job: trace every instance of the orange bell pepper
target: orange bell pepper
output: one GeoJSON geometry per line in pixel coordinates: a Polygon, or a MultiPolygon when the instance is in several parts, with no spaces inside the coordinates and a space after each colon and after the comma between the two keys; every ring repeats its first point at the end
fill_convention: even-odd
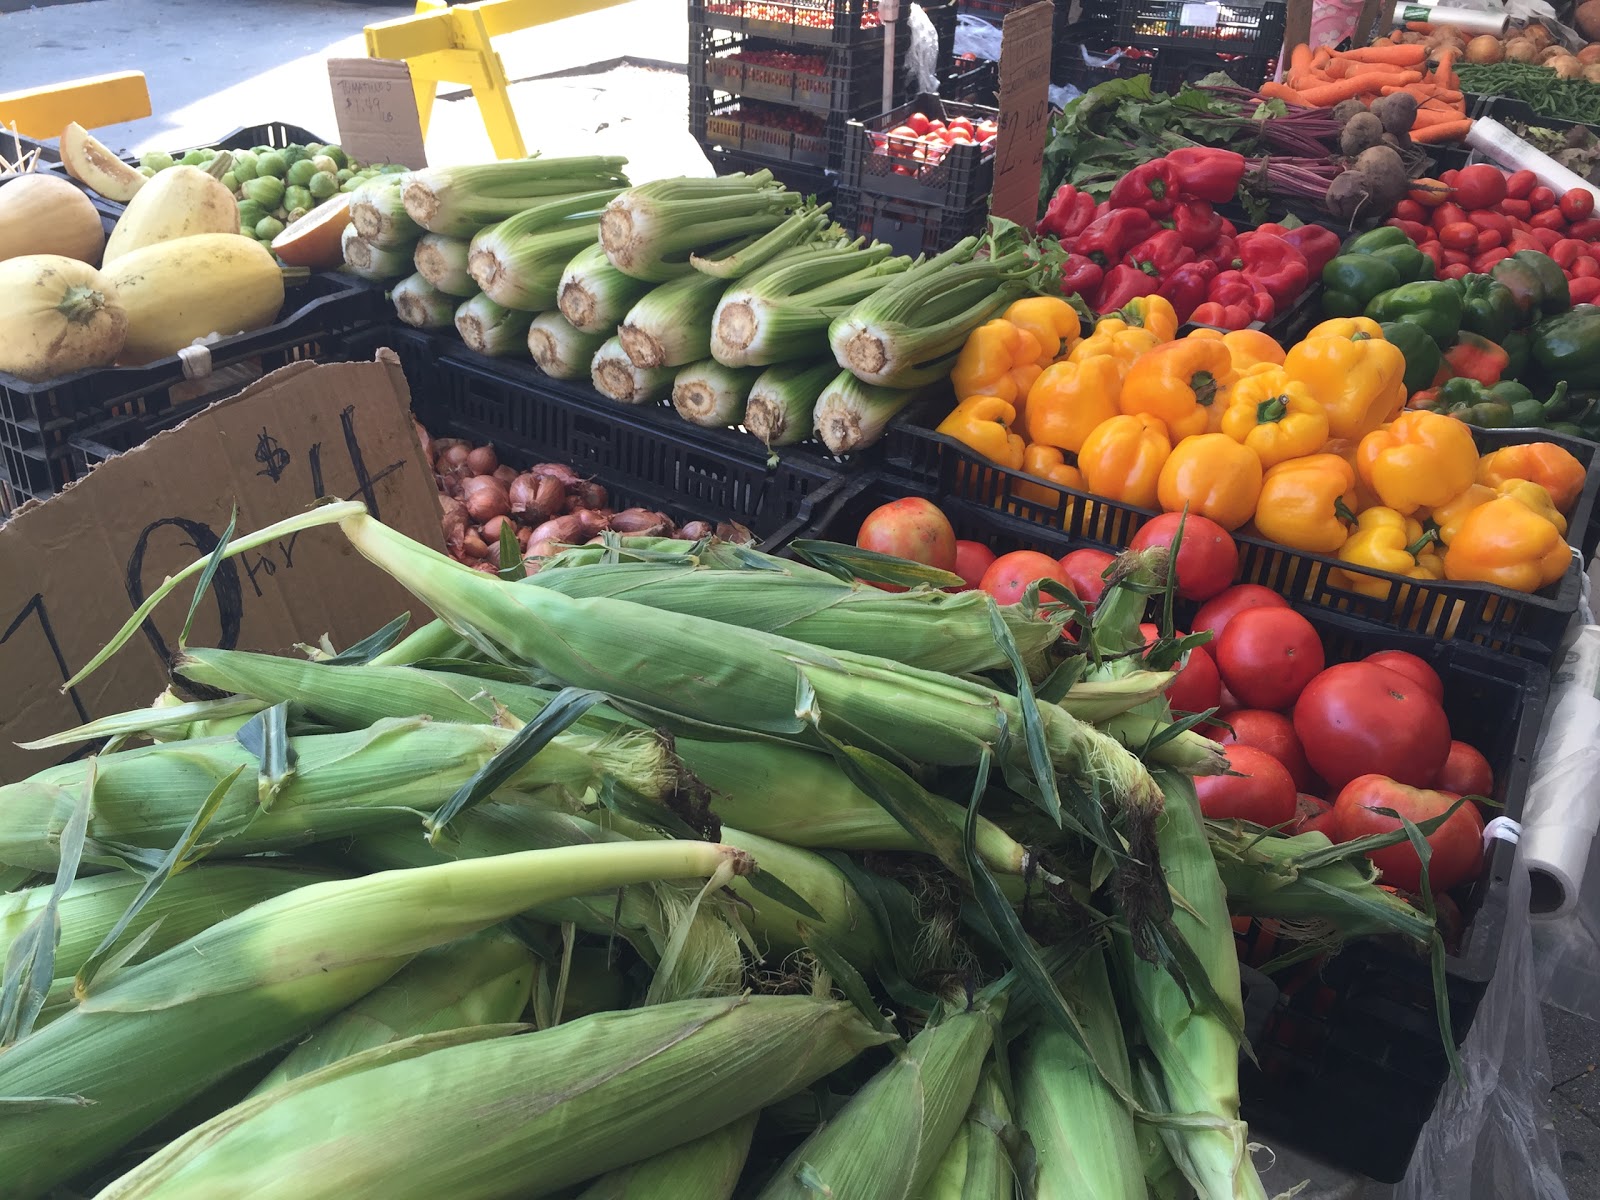
{"type": "Polygon", "coordinates": [[[1173,448],[1166,427],[1158,418],[1145,414],[1115,416],[1097,426],[1086,438],[1078,454],[1078,462],[1087,490],[1112,500],[1145,509],[1155,509],[1158,497],[1158,480],[1173,448]]]}
{"type": "Polygon", "coordinates": [[[1313,455],[1323,448],[1328,438],[1328,419],[1321,405],[1316,402],[1306,385],[1290,380],[1281,367],[1263,366],[1238,379],[1229,389],[1219,431],[1255,451],[1265,469],[1290,459],[1313,455]]]}
{"type": "Polygon", "coordinates": [[[1331,437],[1358,441],[1403,407],[1405,358],[1397,346],[1358,332],[1349,338],[1323,335],[1301,341],[1290,349],[1283,364],[1290,379],[1306,384],[1328,415],[1331,437]]]}
{"type": "Polygon", "coordinates": [[[1077,312],[1064,298],[1057,296],[1034,296],[1021,299],[1013,303],[1002,315],[1003,319],[1032,335],[1039,343],[1041,350],[1037,363],[1041,369],[1045,368],[1065,351],[1068,345],[1079,337],[1081,329],[1080,319],[1077,312]]]}
{"type": "Polygon", "coordinates": [[[1469,427],[1454,418],[1427,411],[1416,410],[1403,412],[1387,427],[1368,434],[1360,441],[1355,460],[1360,476],[1386,506],[1408,516],[1422,509],[1444,504],[1468,488],[1477,469],[1477,450],[1469,427]]]}
{"type": "Polygon", "coordinates": [[[1307,332],[1302,340],[1323,336],[1337,337],[1347,340],[1361,340],[1370,339],[1385,340],[1380,324],[1374,319],[1363,317],[1353,317],[1333,318],[1322,322],[1307,332]]]}
{"type": "Polygon", "coordinates": [[[997,318],[980,326],[969,335],[951,371],[951,379],[958,401],[975,395],[992,396],[1019,407],[1024,403],[1028,388],[1038,375],[1041,347],[1033,334],[1001,318],[997,318]]]}
{"type": "Polygon", "coordinates": [[[1277,463],[1265,472],[1255,512],[1255,527],[1265,537],[1281,545],[1313,553],[1332,554],[1347,542],[1350,526],[1356,523],[1355,471],[1348,462],[1335,454],[1314,454],[1277,463]]]}
{"type": "Polygon", "coordinates": [[[1474,483],[1442,505],[1433,506],[1428,514],[1428,520],[1438,531],[1439,539],[1446,547],[1453,541],[1463,520],[1469,512],[1495,498],[1497,494],[1495,489],[1486,485],[1474,483]]]}
{"type": "Polygon", "coordinates": [[[1161,420],[1177,441],[1206,431],[1219,392],[1235,380],[1232,359],[1226,345],[1211,339],[1186,339],[1161,345],[1138,358],[1128,370],[1118,402],[1123,414],[1153,416],[1161,420]]]}
{"type": "MultiPolygon", "coordinates": [[[[1438,580],[1445,572],[1437,551],[1435,532],[1425,530],[1419,522],[1387,506],[1365,509],[1360,515],[1355,529],[1338,552],[1338,559],[1354,566],[1401,575],[1420,580],[1438,580]]],[[[1392,589],[1392,583],[1361,571],[1334,570],[1329,572],[1329,581],[1337,586],[1379,599],[1388,599],[1392,589]]]]}
{"type": "Polygon", "coordinates": [[[1117,400],[1123,381],[1123,367],[1114,357],[1097,356],[1080,361],[1054,363],[1043,371],[1027,394],[1026,427],[1029,441],[1077,453],[1092,429],[1119,413],[1117,400]]]}
{"type": "Polygon", "coordinates": [[[1095,356],[1110,356],[1122,363],[1125,367],[1161,343],[1150,331],[1140,328],[1128,328],[1112,333],[1096,334],[1082,340],[1068,353],[1068,361],[1076,363],[1095,356]]]}
{"type": "MultiPolygon", "coordinates": [[[[1079,468],[1065,463],[1063,452],[1053,446],[1030,444],[1026,448],[1021,469],[1025,474],[1038,477],[1077,491],[1086,490],[1083,476],[1079,468]]],[[[1060,497],[1059,492],[1031,483],[1017,481],[1012,489],[1019,496],[1040,505],[1054,508],[1060,497]]]]}
{"type": "Polygon", "coordinates": [[[1285,349],[1263,330],[1246,329],[1221,332],[1208,327],[1201,327],[1190,333],[1189,337],[1218,336],[1229,350],[1235,371],[1241,374],[1258,365],[1267,364],[1281,366],[1285,360],[1285,349]]]}
{"type": "Polygon", "coordinates": [[[1220,432],[1186,437],[1175,446],[1162,468],[1158,482],[1158,498],[1163,511],[1180,512],[1186,508],[1190,513],[1205,516],[1231,531],[1245,524],[1255,513],[1263,482],[1262,462],[1251,449],[1220,432]]]}
{"type": "Polygon", "coordinates": [[[1470,510],[1463,519],[1444,557],[1444,573],[1450,580],[1483,582],[1521,592],[1532,592],[1561,580],[1573,558],[1573,551],[1556,527],[1520,500],[1509,496],[1500,496],[1470,510]]]}
{"type": "Polygon", "coordinates": [[[1142,328],[1150,332],[1162,343],[1169,342],[1175,337],[1179,324],[1175,310],[1168,300],[1158,295],[1149,295],[1132,299],[1120,309],[1096,322],[1095,334],[1112,333],[1131,328],[1142,328]]]}
{"type": "Polygon", "coordinates": [[[1476,481],[1495,487],[1507,479],[1524,479],[1544,487],[1557,509],[1564,513],[1569,512],[1583,490],[1587,472],[1579,460],[1563,447],[1550,442],[1532,442],[1504,447],[1482,457],[1477,466],[1476,481]]]}
{"type": "Polygon", "coordinates": [[[1017,414],[1014,406],[999,397],[987,395],[974,395],[961,400],[956,407],[936,428],[935,432],[953,437],[992,462],[1013,469],[1022,468],[1026,443],[1021,436],[1010,431],[1017,414]]]}

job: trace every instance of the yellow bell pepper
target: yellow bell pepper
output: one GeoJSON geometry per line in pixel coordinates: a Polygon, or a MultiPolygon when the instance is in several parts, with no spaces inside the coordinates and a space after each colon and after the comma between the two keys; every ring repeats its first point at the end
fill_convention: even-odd
{"type": "Polygon", "coordinates": [[[1313,399],[1306,385],[1290,380],[1281,367],[1263,366],[1235,382],[1230,388],[1219,431],[1255,451],[1265,469],[1285,461],[1315,454],[1323,448],[1328,438],[1328,419],[1321,405],[1313,399]]]}
{"type": "Polygon", "coordinates": [[[1556,507],[1547,489],[1535,482],[1512,478],[1497,485],[1495,491],[1498,496],[1514,499],[1523,504],[1532,511],[1550,521],[1564,537],[1568,531],[1568,523],[1566,518],[1556,507]]]}
{"type": "Polygon", "coordinates": [[[1158,295],[1136,297],[1114,313],[1096,321],[1095,334],[1109,334],[1132,328],[1142,328],[1153,334],[1162,343],[1169,342],[1175,338],[1179,323],[1174,308],[1168,300],[1158,295]]]}
{"type": "Polygon", "coordinates": [[[1206,431],[1219,392],[1234,381],[1233,363],[1226,346],[1216,341],[1186,339],[1157,347],[1138,358],[1127,372],[1118,402],[1122,413],[1132,415],[1146,414],[1159,418],[1177,441],[1206,431]]]}
{"type": "Polygon", "coordinates": [[[1454,539],[1463,520],[1469,512],[1496,497],[1495,489],[1483,484],[1473,484],[1444,504],[1432,507],[1428,515],[1428,520],[1438,531],[1440,541],[1447,547],[1454,539]]]}
{"type": "Polygon", "coordinates": [[[1091,431],[1078,453],[1078,463],[1087,490],[1112,500],[1146,509],[1155,509],[1158,497],[1158,481],[1172,448],[1167,428],[1158,418],[1146,414],[1114,416],[1091,431]]]}
{"type": "MultiPolygon", "coordinates": [[[[1066,463],[1061,449],[1049,445],[1031,444],[1026,447],[1021,469],[1025,474],[1038,477],[1077,491],[1087,490],[1080,469],[1066,463]]],[[[1060,500],[1060,493],[1034,484],[1017,481],[1012,488],[1016,495],[1040,505],[1053,508],[1060,500]]]]}
{"type": "Polygon", "coordinates": [[[1207,517],[1231,532],[1250,520],[1255,513],[1263,481],[1262,463],[1252,450],[1220,432],[1187,437],[1175,446],[1159,474],[1158,499],[1163,510],[1177,513],[1187,508],[1190,513],[1207,517]]]}
{"type": "Polygon", "coordinates": [[[1483,582],[1521,592],[1532,592],[1561,580],[1572,560],[1572,550],[1556,527],[1520,500],[1510,496],[1499,496],[1470,510],[1461,521],[1455,536],[1444,557],[1445,574],[1450,580],[1483,582]]]}
{"type": "Polygon", "coordinates": [[[1032,333],[1020,328],[1000,317],[979,326],[969,335],[951,371],[951,378],[958,401],[977,395],[994,396],[1014,405],[1020,405],[1039,370],[1040,344],[1032,333]]]}
{"type": "Polygon", "coordinates": [[[1113,333],[1095,334],[1082,340],[1068,353],[1068,362],[1081,362],[1088,358],[1099,356],[1110,356],[1127,366],[1144,354],[1161,344],[1154,334],[1144,329],[1128,328],[1113,333]]]}
{"type": "Polygon", "coordinates": [[[1322,322],[1307,332],[1303,340],[1325,336],[1341,338],[1347,340],[1368,339],[1385,340],[1380,324],[1372,318],[1362,317],[1334,318],[1322,322]]]}
{"type": "Polygon", "coordinates": [[[1563,512],[1570,512],[1581,493],[1587,476],[1586,468],[1566,449],[1551,442],[1532,442],[1504,447],[1484,456],[1478,464],[1476,475],[1477,482],[1495,486],[1508,479],[1522,479],[1536,483],[1545,488],[1556,507],[1563,512]]]}
{"type": "Polygon", "coordinates": [[[1334,454],[1315,454],[1280,462],[1265,471],[1255,512],[1256,529],[1269,540],[1291,548],[1319,554],[1335,554],[1347,541],[1350,526],[1356,523],[1355,472],[1348,462],[1334,454]]]}
{"type": "Polygon", "coordinates": [[[1037,362],[1041,369],[1048,367],[1080,335],[1081,327],[1078,313],[1064,298],[1057,296],[1034,296],[1021,299],[1013,303],[1002,315],[1003,319],[1032,335],[1039,343],[1041,352],[1037,362]]]}
{"type": "Polygon", "coordinates": [[[1388,427],[1370,432],[1360,441],[1355,460],[1360,477],[1385,505],[1405,515],[1449,502],[1472,483],[1478,467],[1477,450],[1469,427],[1455,418],[1422,409],[1403,412],[1388,427]]]}
{"type": "Polygon", "coordinates": [[[1324,335],[1300,342],[1289,350],[1284,365],[1290,379],[1307,385],[1328,416],[1330,437],[1358,441],[1380,425],[1394,408],[1397,394],[1403,396],[1404,357],[1399,348],[1383,340],[1358,335],[1355,340],[1324,335]]]}
{"type": "MultiPolygon", "coordinates": [[[[1359,515],[1356,528],[1338,551],[1338,559],[1352,565],[1423,580],[1437,580],[1443,577],[1443,565],[1435,547],[1437,533],[1424,531],[1421,523],[1389,507],[1368,508],[1359,515]]],[[[1330,581],[1336,585],[1379,599],[1387,599],[1392,589],[1391,582],[1363,573],[1335,569],[1330,572],[1330,581]]]]}
{"type": "Polygon", "coordinates": [[[1016,407],[997,396],[974,395],[961,400],[956,407],[936,428],[935,432],[955,438],[990,461],[1012,469],[1022,468],[1026,442],[1010,429],[1016,418],[1016,407]]]}
{"type": "Polygon", "coordinates": [[[1209,326],[1201,326],[1190,331],[1186,338],[1201,340],[1220,340],[1229,349],[1235,371],[1242,375],[1252,368],[1263,364],[1281,366],[1285,359],[1285,350],[1272,337],[1261,330],[1251,329],[1225,331],[1209,326]]]}
{"type": "Polygon", "coordinates": [[[1044,370],[1029,391],[1025,417],[1029,441],[1077,453],[1090,432],[1100,424],[1118,414],[1118,400],[1123,380],[1123,368],[1117,360],[1108,356],[1098,356],[1078,362],[1057,362],[1044,370]]]}

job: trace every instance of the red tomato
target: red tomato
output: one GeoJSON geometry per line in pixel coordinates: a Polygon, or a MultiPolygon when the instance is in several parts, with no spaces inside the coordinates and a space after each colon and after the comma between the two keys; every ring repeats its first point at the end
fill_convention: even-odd
{"type": "Polygon", "coordinates": [[[1459,795],[1490,796],[1493,788],[1493,771],[1485,756],[1469,744],[1459,741],[1452,741],[1446,759],[1433,784],[1435,788],[1459,795]]]}
{"type": "Polygon", "coordinates": [[[1554,207],[1557,203],[1557,199],[1552,189],[1541,185],[1532,189],[1527,198],[1536,213],[1554,207]]]}
{"type": "Polygon", "coordinates": [[[1290,774],[1297,788],[1303,791],[1311,784],[1314,778],[1291,719],[1283,714],[1266,710],[1242,709],[1230,713],[1224,718],[1233,730],[1216,739],[1224,746],[1238,744],[1251,746],[1266,752],[1280,762],[1290,774]]]}
{"type": "Polygon", "coordinates": [[[1577,187],[1567,191],[1559,198],[1559,210],[1568,221],[1576,222],[1587,218],[1594,210],[1594,196],[1587,188],[1577,187]]]}
{"type": "Polygon", "coordinates": [[[956,565],[956,539],[949,521],[937,507],[927,500],[915,497],[906,497],[881,506],[867,516],[858,533],[856,545],[861,548],[925,564],[951,572],[956,565]]]}
{"type": "Polygon", "coordinates": [[[1507,217],[1519,222],[1525,222],[1532,216],[1532,205],[1524,198],[1507,199],[1501,203],[1501,210],[1507,217]]]}
{"type": "Polygon", "coordinates": [[[1214,649],[1228,623],[1238,614],[1251,608],[1262,607],[1288,608],[1288,601],[1277,592],[1257,584],[1239,584],[1228,588],[1203,604],[1198,611],[1192,623],[1193,632],[1210,631],[1213,635],[1211,645],[1214,649]]]}
{"type": "Polygon", "coordinates": [[[1458,204],[1451,201],[1447,201],[1435,208],[1431,218],[1431,223],[1435,230],[1440,230],[1449,224],[1467,221],[1467,211],[1458,204]]]}
{"type": "Polygon", "coordinates": [[[1574,306],[1580,305],[1593,304],[1600,300],[1600,275],[1595,276],[1582,276],[1569,281],[1569,298],[1574,306]]]}
{"type": "Polygon", "coordinates": [[[1296,790],[1290,774],[1278,761],[1263,751],[1247,745],[1233,745],[1227,749],[1230,770],[1236,774],[1197,777],[1194,782],[1202,814],[1211,819],[1238,818],[1265,826],[1276,826],[1292,821],[1296,814],[1296,790]]]}
{"type": "Polygon", "coordinates": [[[1461,221],[1448,224],[1439,229],[1439,241],[1448,250],[1469,250],[1473,248],[1480,232],[1476,226],[1467,221],[1461,221]]]}
{"type": "Polygon", "coordinates": [[[1429,215],[1427,210],[1422,204],[1408,198],[1397,203],[1392,211],[1392,217],[1408,222],[1421,223],[1426,222],[1429,215]]]}
{"type": "Polygon", "coordinates": [[[1303,690],[1322,670],[1325,660],[1321,640],[1311,622],[1292,609],[1267,606],[1244,610],[1229,621],[1216,645],[1216,656],[1221,676],[1231,693],[1247,708],[1286,710],[1293,706],[1303,690]]]}
{"type": "Polygon", "coordinates": [[[1474,253],[1479,255],[1502,246],[1505,238],[1500,231],[1492,229],[1481,229],[1478,233],[1472,248],[1474,253]]]}
{"type": "Polygon", "coordinates": [[[1291,827],[1294,834],[1301,834],[1311,832],[1321,832],[1331,841],[1335,840],[1336,825],[1334,815],[1333,805],[1321,798],[1304,793],[1299,793],[1296,798],[1296,823],[1291,827]]]}
{"type": "Polygon", "coordinates": [[[1440,279],[1450,280],[1462,278],[1471,272],[1470,264],[1464,262],[1454,262],[1444,267],[1437,272],[1440,279]]]}
{"type": "Polygon", "coordinates": [[[1442,703],[1444,694],[1443,683],[1436,671],[1421,657],[1402,651],[1380,651],[1368,656],[1362,661],[1398,672],[1423,688],[1436,700],[1442,703]]]}
{"type": "Polygon", "coordinates": [[[1207,600],[1223,591],[1232,583],[1238,564],[1237,547],[1228,531],[1210,519],[1192,514],[1168,513],[1154,518],[1141,527],[1130,543],[1130,549],[1142,550],[1157,546],[1170,548],[1182,523],[1182,538],[1176,561],[1177,591],[1180,596],[1194,600],[1207,600]]]}
{"type": "MultiPolygon", "coordinates": [[[[1174,680],[1164,692],[1169,705],[1175,712],[1198,713],[1217,708],[1220,702],[1220,677],[1212,657],[1202,645],[1190,649],[1174,680]]],[[[1139,626],[1147,647],[1158,639],[1159,633],[1156,625],[1145,623],[1139,626]]]]}
{"type": "Polygon", "coordinates": [[[1476,164],[1462,168],[1455,182],[1455,202],[1467,209],[1491,209],[1506,198],[1507,183],[1505,174],[1498,168],[1488,164],[1476,164]]]}
{"type": "MultiPolygon", "coordinates": [[[[1537,177],[1533,171],[1524,169],[1512,173],[1506,180],[1506,191],[1507,197],[1516,200],[1526,200],[1537,185],[1537,177]]],[[[1504,207],[1502,202],[1502,211],[1504,207]]]]}
{"type": "Polygon", "coordinates": [[[967,540],[958,540],[955,544],[956,550],[953,571],[964,580],[964,587],[953,591],[969,590],[978,587],[986,570],[995,560],[996,556],[989,548],[981,543],[967,540]]]}
{"type": "Polygon", "coordinates": [[[1591,216],[1569,224],[1567,236],[1588,242],[1592,242],[1600,237],[1600,219],[1591,216]]]}
{"type": "Polygon", "coordinates": [[[1448,721],[1441,706],[1422,685],[1388,668],[1362,662],[1338,664],[1321,673],[1306,686],[1294,708],[1294,725],[1311,767],[1336,789],[1358,776],[1376,773],[1412,786],[1428,786],[1445,762],[1451,741],[1448,721]]]}
{"type": "Polygon", "coordinates": [[[1553,207],[1535,211],[1529,223],[1534,230],[1545,229],[1556,231],[1564,231],[1566,227],[1565,218],[1561,216],[1559,210],[1553,207]]]}
{"type": "Polygon", "coordinates": [[[1571,278],[1582,279],[1600,277],[1600,263],[1593,257],[1586,255],[1580,257],[1575,261],[1571,270],[1571,278]]]}
{"type": "MultiPolygon", "coordinates": [[[[1340,792],[1334,806],[1334,820],[1341,842],[1401,828],[1399,820],[1372,811],[1381,808],[1389,809],[1417,823],[1442,815],[1458,798],[1452,793],[1403,785],[1380,774],[1365,774],[1350,781],[1340,792]]],[[[1475,806],[1468,801],[1426,839],[1430,847],[1429,884],[1433,891],[1445,891],[1474,879],[1481,868],[1483,821],[1475,806]]],[[[1408,840],[1367,854],[1388,884],[1413,893],[1421,890],[1421,862],[1408,840]]]]}
{"type": "Polygon", "coordinates": [[[1070,589],[1091,609],[1098,602],[1106,587],[1103,573],[1114,560],[1114,556],[1104,551],[1087,548],[1069,552],[1058,561],[1070,589]]]}
{"type": "Polygon", "coordinates": [[[930,127],[930,120],[926,115],[920,112],[915,112],[906,119],[905,124],[912,129],[919,135],[928,134],[930,127]]]}
{"type": "Polygon", "coordinates": [[[1001,606],[1019,603],[1029,582],[1040,579],[1053,579],[1065,585],[1067,581],[1058,561],[1040,552],[1023,550],[1010,552],[995,559],[985,572],[978,585],[979,589],[989,593],[1001,606]]]}

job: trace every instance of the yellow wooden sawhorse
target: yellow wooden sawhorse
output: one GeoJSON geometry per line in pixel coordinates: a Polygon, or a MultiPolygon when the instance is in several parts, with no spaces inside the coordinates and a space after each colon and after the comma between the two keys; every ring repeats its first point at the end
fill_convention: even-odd
{"type": "Polygon", "coordinates": [[[150,116],[152,111],[146,79],[141,71],[118,73],[0,94],[0,127],[15,129],[16,133],[35,139],[58,138],[65,127],[74,122],[87,128],[118,124],[150,116]]]}
{"type": "Polygon", "coordinates": [[[504,67],[491,42],[495,36],[618,5],[626,0],[491,0],[450,6],[440,0],[417,0],[415,15],[365,27],[366,52],[370,58],[406,61],[410,68],[421,127],[425,136],[439,83],[470,87],[478,104],[494,150],[500,159],[525,157],[527,152],[511,102],[504,67]]]}

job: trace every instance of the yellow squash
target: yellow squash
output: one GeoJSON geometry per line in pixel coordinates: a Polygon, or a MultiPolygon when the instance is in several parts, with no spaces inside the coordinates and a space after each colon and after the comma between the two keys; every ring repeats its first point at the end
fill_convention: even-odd
{"type": "Polygon", "coordinates": [[[102,262],[107,266],[131,252],[152,245],[198,234],[236,234],[240,233],[239,210],[233,195],[219,179],[194,166],[178,165],[159,172],[132,198],[106,243],[102,262]]]}
{"type": "Polygon", "coordinates": [[[58,176],[30,172],[0,184],[0,260],[32,254],[55,254],[98,265],[106,241],[101,219],[85,192],[58,176]]]}
{"type": "Polygon", "coordinates": [[[79,260],[57,255],[28,255],[0,261],[0,371],[36,382],[57,378],[81,370],[110,364],[121,348],[127,321],[114,290],[96,269],[79,260]]]}

